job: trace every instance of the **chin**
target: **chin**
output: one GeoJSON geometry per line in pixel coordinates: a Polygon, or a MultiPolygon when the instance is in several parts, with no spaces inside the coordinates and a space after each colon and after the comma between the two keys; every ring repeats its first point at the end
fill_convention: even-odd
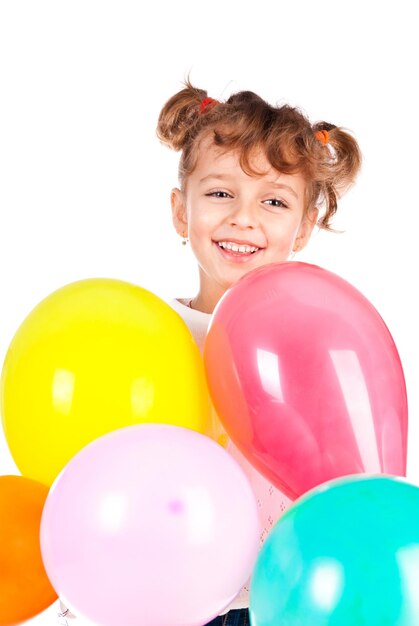
{"type": "Polygon", "coordinates": [[[227,283],[225,283],[225,290],[227,290],[233,287],[238,281],[250,272],[260,266],[253,266],[255,267],[245,269],[235,272],[235,278],[230,281],[227,283]]]}

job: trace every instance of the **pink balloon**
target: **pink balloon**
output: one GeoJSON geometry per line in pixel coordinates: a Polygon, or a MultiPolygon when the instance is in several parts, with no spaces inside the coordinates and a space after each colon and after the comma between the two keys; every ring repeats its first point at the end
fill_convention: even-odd
{"type": "Polygon", "coordinates": [[[229,604],[251,574],[258,551],[259,527],[256,503],[249,483],[239,465],[221,446],[198,432],[171,425],[143,424],[120,429],[97,439],[79,452],[66,466],[52,487],[45,505],[41,526],[41,547],[46,570],[54,588],[71,611],[104,626],[200,626],[208,622],[229,604]]]}
{"type": "Polygon", "coordinates": [[[293,262],[266,265],[247,274],[226,293],[217,305],[211,320],[204,348],[204,357],[210,391],[218,415],[231,439],[255,467],[292,499],[332,478],[355,473],[379,473],[406,475],[407,403],[404,376],[397,350],[387,327],[374,307],[359,291],[337,275],[314,265],[293,262]]]}

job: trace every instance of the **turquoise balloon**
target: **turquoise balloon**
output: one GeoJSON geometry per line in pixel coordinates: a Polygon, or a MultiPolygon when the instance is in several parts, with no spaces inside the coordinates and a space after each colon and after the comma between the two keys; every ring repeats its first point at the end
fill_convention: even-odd
{"type": "Polygon", "coordinates": [[[327,482],[299,499],[275,525],[260,551],[252,577],[250,592],[250,619],[252,626],[419,626],[419,488],[400,479],[388,477],[350,477],[327,482]]]}

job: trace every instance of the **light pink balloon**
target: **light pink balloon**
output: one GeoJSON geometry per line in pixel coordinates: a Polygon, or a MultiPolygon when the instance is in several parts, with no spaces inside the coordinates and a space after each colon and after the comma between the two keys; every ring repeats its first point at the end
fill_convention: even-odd
{"type": "Polygon", "coordinates": [[[191,430],[171,425],[145,424],[120,429],[97,439],[82,450],[68,463],[53,485],[45,505],[41,526],[41,549],[47,573],[56,591],[72,611],[104,626],[200,626],[207,623],[229,604],[251,574],[257,556],[259,541],[259,524],[255,499],[248,480],[236,461],[220,446],[209,438],[191,430]]]}

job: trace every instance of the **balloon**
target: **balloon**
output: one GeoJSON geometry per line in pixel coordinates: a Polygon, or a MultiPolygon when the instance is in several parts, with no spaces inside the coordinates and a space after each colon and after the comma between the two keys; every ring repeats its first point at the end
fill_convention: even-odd
{"type": "Polygon", "coordinates": [[[250,575],[257,556],[259,531],[255,499],[247,479],[238,465],[223,448],[208,437],[191,430],[171,425],[148,424],[123,428],[102,437],[87,446],[71,460],[54,483],[45,505],[41,528],[41,548],[47,572],[64,603],[73,612],[103,626],[199,626],[208,622],[230,603],[250,575]]]}
{"type": "Polygon", "coordinates": [[[205,433],[220,445],[226,449],[228,449],[231,444],[231,441],[228,436],[219,418],[216,413],[212,404],[210,404],[210,426],[208,432],[205,433]]]}
{"type": "Polygon", "coordinates": [[[209,428],[209,399],[202,358],[189,330],[178,314],[157,296],[142,288],[122,281],[107,279],[89,279],[70,284],[51,294],[30,313],[13,338],[4,363],[1,386],[2,414],[6,438],[13,457],[22,474],[49,485],[68,461],[85,445],[101,435],[121,427],[144,422],[170,423],[204,432],[209,428]]]}
{"type": "Polygon", "coordinates": [[[357,473],[383,473],[404,475],[406,470],[407,404],[404,377],[397,350],[388,329],[377,311],[359,291],[337,275],[314,265],[292,262],[263,266],[245,275],[220,300],[212,316],[204,348],[204,358],[210,392],[217,412],[229,436],[256,468],[292,499],[319,484],[339,476],[357,473]]]}
{"type": "Polygon", "coordinates": [[[42,510],[48,493],[48,487],[22,476],[0,476],[0,626],[13,626],[31,618],[44,610],[56,600],[57,596],[48,579],[42,562],[39,535],[42,510]]]}
{"type": "Polygon", "coordinates": [[[252,578],[250,593],[250,614],[252,626],[352,626],[356,625],[381,626],[385,624],[401,626],[419,626],[418,586],[419,570],[419,488],[391,477],[353,476],[334,480],[311,491],[295,503],[274,527],[259,554],[252,578]]]}

